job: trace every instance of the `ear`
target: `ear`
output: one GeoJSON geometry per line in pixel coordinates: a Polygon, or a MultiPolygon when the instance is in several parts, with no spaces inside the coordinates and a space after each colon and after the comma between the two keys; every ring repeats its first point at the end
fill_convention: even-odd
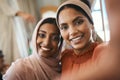
{"type": "MultiPolygon", "coordinates": [[[[94,29],[92,30],[92,37],[94,42],[101,43],[104,41],[100,37],[96,32],[94,29]]],[[[94,28],[94,27],[93,27],[94,28]]]]}
{"type": "Polygon", "coordinates": [[[93,31],[94,29],[94,25],[92,24],[90,24],[90,27],[93,31]]]}

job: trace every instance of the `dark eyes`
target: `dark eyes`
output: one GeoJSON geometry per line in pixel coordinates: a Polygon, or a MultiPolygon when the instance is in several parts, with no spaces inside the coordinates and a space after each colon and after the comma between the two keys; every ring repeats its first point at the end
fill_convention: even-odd
{"type": "Polygon", "coordinates": [[[59,39],[59,36],[55,36],[57,35],[53,36],[52,35],[52,40],[57,41],[59,41],[60,37],[59,39]]]}
{"type": "Polygon", "coordinates": [[[47,36],[45,34],[41,33],[40,33],[37,35],[41,38],[45,38],[47,36]]]}
{"type": "Polygon", "coordinates": [[[68,28],[68,26],[66,25],[61,25],[60,28],[60,30],[67,30],[68,28]]]}
{"type": "Polygon", "coordinates": [[[74,24],[74,25],[78,26],[82,24],[84,21],[83,19],[79,19],[75,21],[74,24]]]}
{"type": "MultiPolygon", "coordinates": [[[[57,35],[53,35],[49,38],[54,41],[58,41],[59,40],[59,36],[57,35]]],[[[40,38],[46,38],[46,34],[44,33],[39,33],[38,36],[40,38]]]]}
{"type": "MultiPolygon", "coordinates": [[[[73,20],[72,26],[75,27],[77,26],[78,28],[84,21],[84,19],[79,18],[77,19],[74,21],[73,20]]],[[[69,24],[63,24],[60,26],[60,30],[67,30],[69,28],[69,24]]]]}

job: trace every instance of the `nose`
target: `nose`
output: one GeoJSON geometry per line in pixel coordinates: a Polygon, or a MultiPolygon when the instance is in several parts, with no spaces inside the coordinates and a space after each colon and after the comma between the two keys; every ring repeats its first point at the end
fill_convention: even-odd
{"type": "Polygon", "coordinates": [[[78,30],[76,27],[71,26],[69,29],[69,33],[70,35],[74,35],[77,34],[78,30]]]}
{"type": "Polygon", "coordinates": [[[49,37],[48,37],[44,39],[43,42],[44,46],[50,46],[51,41],[49,37]]]}

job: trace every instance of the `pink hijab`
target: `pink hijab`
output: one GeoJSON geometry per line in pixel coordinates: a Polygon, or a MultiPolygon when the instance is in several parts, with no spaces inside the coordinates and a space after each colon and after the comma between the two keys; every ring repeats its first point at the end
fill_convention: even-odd
{"type": "Polygon", "coordinates": [[[41,19],[43,20],[39,21],[34,31],[32,39],[33,47],[34,47],[33,50],[33,54],[30,56],[23,59],[20,59],[13,63],[4,76],[4,79],[7,80],[54,80],[60,76],[60,70],[59,63],[59,59],[57,59],[58,55],[58,54],[54,57],[47,58],[43,57],[37,53],[36,40],[38,30],[40,26],[44,20],[48,19],[49,18],[44,18],[46,19],[41,19]]]}

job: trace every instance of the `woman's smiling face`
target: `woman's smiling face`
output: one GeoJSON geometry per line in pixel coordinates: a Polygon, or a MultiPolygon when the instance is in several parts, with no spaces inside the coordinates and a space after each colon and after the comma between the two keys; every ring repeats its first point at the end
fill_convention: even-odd
{"type": "Polygon", "coordinates": [[[58,30],[57,26],[53,25],[55,24],[46,23],[41,26],[40,27],[38,31],[37,40],[37,48],[38,52],[41,56],[48,57],[49,57],[57,53],[58,49],[59,40],[60,36],[59,30],[58,30]]]}
{"type": "Polygon", "coordinates": [[[62,36],[66,42],[72,46],[73,48],[77,50],[82,49],[87,45],[90,40],[91,34],[91,30],[93,27],[91,23],[90,25],[90,23],[86,17],[78,11],[77,11],[73,8],[66,8],[61,11],[60,12],[58,18],[59,23],[60,27],[60,31],[62,36]]]}

